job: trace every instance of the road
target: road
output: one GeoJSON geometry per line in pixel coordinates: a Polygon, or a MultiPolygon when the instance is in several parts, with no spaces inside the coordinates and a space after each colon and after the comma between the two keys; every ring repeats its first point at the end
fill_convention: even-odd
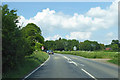
{"type": "MultiPolygon", "coordinates": [[[[89,60],[89,59],[78,56],[63,54],[53,54],[55,55],[50,55],[50,57],[48,61],[46,63],[33,73],[27,77],[27,79],[36,78],[87,78],[85,79],[90,78],[94,80],[100,80],[101,78],[105,78],[105,79],[106,80],[106,78],[114,78],[118,78],[118,68],[119,67],[115,66],[109,64],[98,62],[91,60],[89,60]]],[[[116,79],[111,79],[114,80],[116,79]]]]}

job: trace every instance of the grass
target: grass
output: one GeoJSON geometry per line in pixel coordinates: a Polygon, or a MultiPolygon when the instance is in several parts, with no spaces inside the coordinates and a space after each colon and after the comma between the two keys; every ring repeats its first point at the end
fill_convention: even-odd
{"type": "Polygon", "coordinates": [[[9,78],[16,78],[16,80],[19,78],[23,78],[24,77],[37,67],[41,64],[48,58],[48,54],[44,52],[38,51],[39,52],[35,52],[29,56],[26,56],[24,62],[23,60],[22,64],[20,64],[18,68],[16,70],[12,70],[7,73],[3,75],[3,78],[6,78],[4,79],[9,78]]]}
{"type": "Polygon", "coordinates": [[[116,55],[115,54],[114,58],[113,58],[107,62],[110,62],[116,64],[120,66],[120,54],[116,55]]]}
{"type": "Polygon", "coordinates": [[[55,53],[68,54],[80,56],[87,58],[92,58],[96,59],[94,58],[107,59],[112,59],[107,61],[113,63],[119,65],[120,65],[120,64],[117,63],[120,63],[120,60],[118,59],[119,57],[118,56],[118,52],[113,52],[99,51],[54,51],[55,53]]]}

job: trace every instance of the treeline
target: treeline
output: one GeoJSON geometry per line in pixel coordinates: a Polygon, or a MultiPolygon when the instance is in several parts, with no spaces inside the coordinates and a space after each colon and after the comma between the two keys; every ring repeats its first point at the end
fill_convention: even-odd
{"type": "Polygon", "coordinates": [[[109,48],[110,51],[116,51],[120,50],[119,46],[120,48],[120,44],[118,40],[112,40],[111,44],[109,45],[107,45],[101,44],[96,41],[92,41],[86,40],[83,42],[79,42],[79,41],[74,39],[72,40],[63,39],[59,38],[59,40],[54,40],[56,41],[51,40],[47,41],[49,40],[45,41],[45,48],[48,49],[53,50],[57,50],[64,51],[62,50],[66,51],[70,51],[74,50],[73,47],[76,46],[76,50],[89,51],[104,50],[107,48],[109,48]]]}
{"type": "Polygon", "coordinates": [[[44,44],[44,39],[42,35],[41,34],[41,29],[39,27],[32,23],[26,24],[28,25],[22,28],[21,27],[23,26],[18,26],[17,23],[19,22],[17,14],[16,15],[17,10],[9,10],[7,5],[3,5],[2,8],[2,66],[3,74],[9,71],[10,70],[15,70],[21,63],[22,65],[22,61],[25,60],[25,56],[29,55],[33,53],[33,51],[38,50],[40,50],[42,45],[44,44]]]}

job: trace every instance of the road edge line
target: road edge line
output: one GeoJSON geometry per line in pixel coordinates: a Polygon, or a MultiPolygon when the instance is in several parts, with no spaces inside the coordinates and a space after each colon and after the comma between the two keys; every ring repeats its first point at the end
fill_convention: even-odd
{"type": "Polygon", "coordinates": [[[23,80],[25,80],[27,78],[36,71],[40,68],[50,59],[50,54],[48,58],[48,59],[38,67],[35,69],[22,79],[23,80]]]}

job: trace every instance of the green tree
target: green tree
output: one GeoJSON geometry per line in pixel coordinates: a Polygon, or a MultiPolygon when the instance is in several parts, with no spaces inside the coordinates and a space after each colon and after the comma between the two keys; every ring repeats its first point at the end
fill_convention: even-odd
{"type": "Polygon", "coordinates": [[[38,42],[36,42],[35,45],[35,50],[40,51],[42,46],[44,45],[38,42]]]}
{"type": "Polygon", "coordinates": [[[114,44],[119,44],[119,40],[112,40],[111,45],[114,44]]]}
{"type": "Polygon", "coordinates": [[[105,49],[105,45],[103,44],[98,44],[100,45],[100,49],[103,50],[105,49]]]}
{"type": "Polygon", "coordinates": [[[76,46],[78,50],[79,48],[79,41],[74,39],[73,40],[69,40],[67,41],[68,43],[67,48],[68,46],[68,50],[73,50],[73,47],[76,46]]]}
{"type": "Polygon", "coordinates": [[[45,41],[44,45],[45,47],[45,49],[50,50],[55,50],[55,42],[53,40],[47,41],[49,40],[45,41]]]}
{"type": "Polygon", "coordinates": [[[100,50],[101,46],[100,48],[100,44],[97,43],[99,42],[86,40],[84,42],[80,42],[79,49],[80,47],[80,51],[81,50],[89,51],[100,50]]]}
{"type": "Polygon", "coordinates": [[[29,23],[24,27],[22,28],[22,32],[24,36],[28,41],[29,42],[31,47],[31,51],[34,51],[35,50],[35,46],[36,42],[43,43],[44,43],[44,39],[42,35],[41,34],[41,30],[38,26],[33,23],[29,23]]]}
{"type": "Polygon", "coordinates": [[[58,50],[62,51],[63,50],[68,50],[66,51],[70,50],[73,50],[73,47],[76,46],[77,48],[78,50],[79,48],[78,49],[79,45],[79,41],[77,40],[68,40],[59,38],[58,40],[53,41],[49,40],[51,41],[46,41],[45,44],[45,48],[48,49],[54,50],[58,50]]]}
{"type": "Polygon", "coordinates": [[[120,51],[120,45],[119,40],[112,40],[111,45],[110,43],[110,47],[112,48],[112,51],[120,51]]]}
{"type": "Polygon", "coordinates": [[[56,47],[55,49],[58,50],[62,51],[63,49],[64,51],[64,39],[63,41],[60,37],[60,39],[55,41],[56,47]]]}
{"type": "Polygon", "coordinates": [[[14,52],[16,52],[16,46],[15,41],[19,41],[17,39],[17,35],[19,38],[19,30],[16,25],[15,23],[18,21],[16,19],[18,18],[16,12],[15,14],[16,10],[10,10],[12,11],[9,10],[7,5],[4,5],[2,8],[2,52],[3,56],[2,54],[3,59],[2,57],[3,61],[3,71],[4,73],[5,69],[10,68],[8,67],[13,68],[15,66],[16,62],[17,56],[14,55],[16,55],[18,55],[14,52]],[[13,59],[13,55],[14,57],[13,59]]]}
{"type": "Polygon", "coordinates": [[[18,17],[16,13],[17,10],[9,10],[7,5],[4,5],[2,8],[2,61],[3,69],[3,73],[11,69],[15,69],[18,64],[18,63],[22,62],[23,59],[24,61],[24,56],[27,55],[28,55],[29,49],[29,42],[27,42],[27,41],[23,36],[21,33],[20,27],[19,27],[15,24],[18,23],[18,19],[17,19],[18,17]]]}
{"type": "Polygon", "coordinates": [[[111,46],[112,50],[114,51],[118,51],[119,49],[118,44],[114,44],[112,45],[111,46]]]}

